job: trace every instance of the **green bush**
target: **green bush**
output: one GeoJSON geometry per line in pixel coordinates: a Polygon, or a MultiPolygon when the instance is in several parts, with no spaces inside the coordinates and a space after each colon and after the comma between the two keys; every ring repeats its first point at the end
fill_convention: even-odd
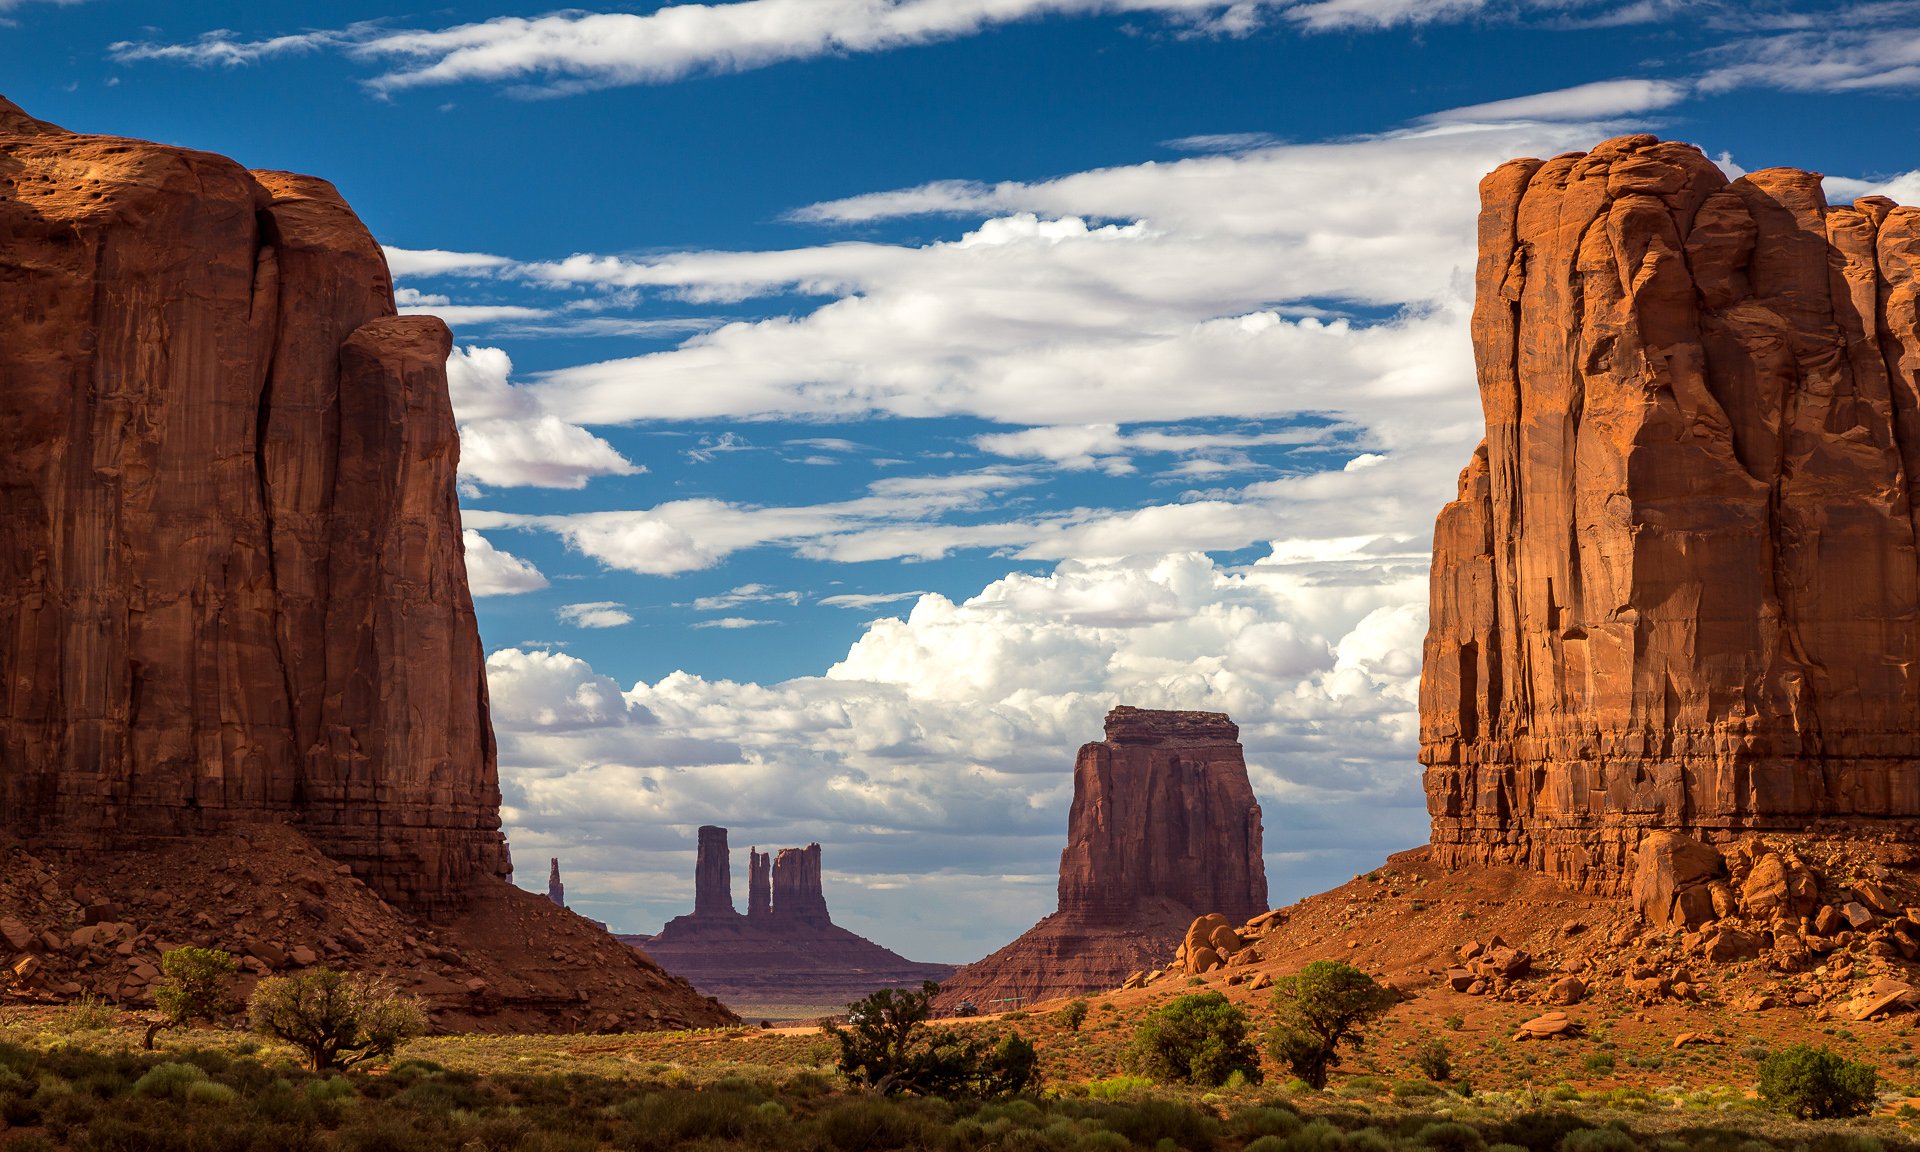
{"type": "Polygon", "coordinates": [[[1314,1088],[1324,1088],[1329,1070],[1339,1062],[1338,1049],[1343,1045],[1357,1048],[1363,1043],[1361,1029],[1391,1008],[1400,998],[1394,990],[1381,986],[1356,967],[1337,961],[1315,961],[1276,983],[1274,1001],[1280,1020],[1269,1034],[1268,1052],[1275,1060],[1291,1068],[1296,1076],[1314,1088]]]}
{"type": "Polygon", "coordinates": [[[1421,1147],[1438,1152],[1481,1152],[1485,1147],[1485,1140],[1479,1131],[1469,1125],[1455,1121],[1429,1123],[1421,1128],[1414,1138],[1421,1147]]]}
{"type": "Polygon", "coordinates": [[[1636,1152],[1639,1146],[1631,1134],[1617,1128],[1606,1127],[1585,1129],[1568,1133],[1558,1145],[1558,1152],[1636,1152]]]}
{"type": "Polygon", "coordinates": [[[1428,1079],[1438,1082],[1448,1081],[1452,1076],[1451,1049],[1445,1039],[1431,1038],[1423,1043],[1416,1052],[1414,1061],[1415,1065],[1428,1079]]]}
{"type": "Polygon", "coordinates": [[[927,1125],[919,1116],[887,1100],[863,1097],[836,1100],[815,1119],[814,1129],[827,1145],[838,1152],[872,1152],[921,1146],[926,1143],[927,1125]]]}
{"type": "Polygon", "coordinates": [[[305,1053],[312,1071],[350,1067],[370,1060],[390,1057],[401,1042],[425,1031],[427,1017],[420,1001],[376,977],[346,974],[321,966],[290,977],[273,977],[261,981],[247,1004],[252,1029],[293,1045],[305,1053]]]}
{"type": "Polygon", "coordinates": [[[847,1027],[830,1024],[824,1029],[840,1047],[839,1067],[850,1082],[875,1089],[883,1095],[963,1095],[994,1098],[1020,1093],[1038,1081],[1038,1056],[1032,1044],[1016,1033],[995,1041],[991,1035],[970,1027],[965,1035],[952,1029],[928,1027],[938,985],[928,980],[919,992],[883,989],[850,1006],[847,1027]]]}
{"type": "Polygon", "coordinates": [[[1060,1010],[1057,1016],[1058,1021],[1069,1030],[1075,1032],[1079,1031],[1089,1012],[1088,1002],[1084,999],[1076,999],[1071,1001],[1060,1010]]]}
{"type": "Polygon", "coordinates": [[[1584,1058],[1583,1065],[1586,1071],[1592,1074],[1605,1074],[1614,1071],[1617,1063],[1613,1052],[1593,1052],[1584,1058]]]}
{"type": "Polygon", "coordinates": [[[1146,1097],[1118,1107],[1101,1117],[1101,1123],[1139,1147],[1153,1148],[1168,1140],[1177,1149],[1209,1149],[1220,1134],[1220,1124],[1214,1117],[1182,1101],[1160,1097],[1146,1097]]]}
{"type": "Polygon", "coordinates": [[[1266,1136],[1288,1136],[1302,1125],[1298,1114],[1287,1108],[1268,1105],[1244,1109],[1234,1114],[1230,1121],[1231,1129],[1242,1138],[1254,1138],[1266,1136]]]}
{"type": "Polygon", "coordinates": [[[224,950],[182,946],[165,952],[160,960],[164,979],[156,985],[153,994],[161,1016],[150,1023],[145,1035],[145,1048],[152,1050],[158,1032],[164,1029],[186,1027],[196,1020],[212,1023],[230,1010],[227,994],[228,982],[238,970],[233,957],[224,950]]]}
{"type": "Polygon", "coordinates": [[[1137,1031],[1131,1054],[1135,1069],[1158,1078],[1209,1087],[1219,1086],[1237,1071],[1250,1083],[1259,1083],[1261,1076],[1258,1053],[1248,1036],[1248,1022],[1245,1013],[1217,991],[1179,997],[1149,1015],[1137,1031]]]}
{"type": "Polygon", "coordinates": [[[1829,1049],[1801,1044],[1774,1053],[1761,1062],[1758,1093],[1774,1109],[1802,1119],[1824,1119],[1862,1115],[1872,1110],[1878,1089],[1877,1069],[1863,1063],[1847,1061],[1829,1049]]]}
{"type": "Polygon", "coordinates": [[[155,1065],[135,1082],[132,1090],[136,1095],[175,1100],[185,1099],[188,1088],[194,1084],[206,1081],[207,1073],[197,1066],[189,1063],[169,1062],[155,1065]]]}

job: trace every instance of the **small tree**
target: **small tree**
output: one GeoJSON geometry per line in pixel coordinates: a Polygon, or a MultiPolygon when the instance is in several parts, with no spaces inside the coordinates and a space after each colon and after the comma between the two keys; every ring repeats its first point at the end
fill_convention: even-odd
{"type": "Polygon", "coordinates": [[[1450,1045],[1442,1038],[1430,1038],[1421,1045],[1416,1052],[1414,1062],[1421,1072],[1431,1080],[1438,1082],[1450,1079],[1452,1074],[1450,1045]]]}
{"type": "Polygon", "coordinates": [[[368,1060],[390,1057],[401,1042],[425,1031],[426,1017],[419,999],[401,992],[383,979],[362,975],[349,975],[327,968],[314,968],[294,976],[263,979],[248,1002],[249,1020],[254,1030],[301,1048],[315,1072],[331,1068],[348,1068],[368,1060]]]}
{"type": "Polygon", "coordinates": [[[1829,1049],[1798,1044],[1768,1056],[1761,1062],[1758,1092],[1771,1108],[1802,1119],[1824,1119],[1857,1116],[1869,1112],[1875,1104],[1878,1087],[1877,1069],[1864,1063],[1847,1061],[1829,1049]]]}
{"type": "Polygon", "coordinates": [[[195,1019],[211,1023],[228,1011],[227,982],[235,974],[237,967],[231,954],[223,950],[194,947],[182,947],[167,951],[160,960],[164,978],[153,990],[161,1016],[149,1023],[145,1036],[145,1048],[152,1051],[158,1033],[165,1029],[189,1026],[195,1019]]]}
{"type": "Polygon", "coordinates": [[[1037,1055],[1031,1044],[1016,1033],[995,1042],[927,1026],[939,985],[928,980],[919,991],[883,989],[850,1006],[846,1028],[829,1023],[824,1030],[841,1046],[840,1069],[850,1082],[872,1088],[882,1094],[963,1095],[994,1097],[1019,1093],[1037,1081],[1037,1055]]]}
{"type": "Polygon", "coordinates": [[[1316,1089],[1324,1088],[1329,1070],[1337,1064],[1339,1046],[1360,1047],[1363,1040],[1360,1030],[1398,1002],[1400,996],[1393,989],[1381,986],[1357,968],[1338,961],[1317,961],[1307,964],[1299,973],[1276,982],[1274,1001],[1280,1019],[1269,1035],[1268,1052],[1275,1060],[1290,1067],[1297,1077],[1316,1089]]]}
{"type": "Polygon", "coordinates": [[[1058,1021],[1071,1031],[1075,1032],[1079,1031],[1087,1016],[1089,1009],[1088,1002],[1084,999],[1076,999],[1071,1001],[1058,1012],[1058,1021]]]}
{"type": "Polygon", "coordinates": [[[1132,1053],[1135,1068],[1157,1078],[1211,1087],[1225,1083],[1234,1072],[1240,1072],[1248,1082],[1258,1083],[1262,1077],[1257,1050],[1249,1038],[1247,1016],[1218,991],[1181,996],[1148,1016],[1137,1031],[1132,1053]]]}

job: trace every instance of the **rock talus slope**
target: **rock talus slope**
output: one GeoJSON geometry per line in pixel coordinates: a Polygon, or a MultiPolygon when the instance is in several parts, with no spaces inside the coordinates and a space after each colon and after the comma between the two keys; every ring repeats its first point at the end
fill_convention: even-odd
{"type": "Polygon", "coordinates": [[[99,847],[288,815],[385,894],[416,909],[451,910],[471,881],[508,872],[480,645],[467,585],[454,487],[458,445],[443,372],[451,336],[437,319],[397,317],[382,251],[331,186],[314,178],[248,170],[209,153],[64,131],[0,104],[0,388],[10,415],[0,426],[0,655],[0,819],[53,845],[99,847]]]}
{"type": "Polygon", "coordinates": [[[1114,988],[1132,973],[1164,963],[1196,916],[1216,911],[1238,924],[1267,910],[1261,812],[1249,780],[1237,728],[1224,713],[1144,710],[1121,705],[1106,717],[1106,740],[1083,745],[1076,759],[1067,848],[1062,852],[1057,911],[1004,948],[964,969],[943,989],[943,1004],[969,999],[984,1010],[1007,997],[1037,1000],[1114,988]]]}
{"type": "Polygon", "coordinates": [[[1817,173],[1771,168],[1730,181],[1695,148],[1642,135],[1609,140],[1587,153],[1507,163],[1484,180],[1473,338],[1487,432],[1436,526],[1430,620],[1421,690],[1421,744],[1436,858],[1446,864],[1524,863],[1590,889],[1625,892],[1635,845],[1651,829],[1723,840],[1745,831],[1920,817],[1920,569],[1915,550],[1920,452],[1920,212],[1877,197],[1829,207],[1817,173]]]}

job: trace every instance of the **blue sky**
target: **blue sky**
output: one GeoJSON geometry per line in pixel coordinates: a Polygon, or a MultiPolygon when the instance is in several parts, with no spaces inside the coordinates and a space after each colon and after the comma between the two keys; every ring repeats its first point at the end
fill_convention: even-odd
{"type": "Polygon", "coordinates": [[[1732,173],[1779,164],[1822,170],[1836,201],[1872,190],[1919,200],[1920,5],[1544,0],[754,0],[555,11],[538,5],[198,4],[0,0],[0,70],[9,99],[68,128],[175,142],[334,180],[387,247],[406,308],[445,315],[461,346],[449,368],[467,456],[464,505],[516,857],[530,887],[557,853],[578,907],[625,930],[650,930],[690,905],[694,826],[728,824],[737,847],[824,843],[829,900],[842,922],[918,958],[966,961],[993,949],[1050,909],[1074,753],[1113,703],[1228,710],[1240,722],[1266,815],[1270,881],[1280,901],[1326,887],[1425,837],[1413,719],[1431,522],[1480,433],[1464,319],[1470,303],[1475,180],[1503,158],[1561,152],[1641,129],[1697,143],[1732,173]]]}

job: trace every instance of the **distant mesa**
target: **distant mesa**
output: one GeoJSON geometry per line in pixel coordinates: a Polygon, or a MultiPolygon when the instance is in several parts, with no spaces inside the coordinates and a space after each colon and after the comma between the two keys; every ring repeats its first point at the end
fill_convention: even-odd
{"type": "Polygon", "coordinates": [[[658,962],[705,993],[740,1008],[779,1006],[835,1009],[883,987],[913,987],[925,980],[943,980],[955,970],[951,965],[916,963],[832,923],[822,888],[822,849],[818,843],[768,854],[750,849],[748,911],[742,915],[733,905],[727,828],[703,825],[697,832],[694,912],[671,919],[656,936],[624,935],[619,938],[642,948],[658,962]]]}
{"type": "Polygon", "coordinates": [[[1076,759],[1067,846],[1061,856],[1057,911],[1001,950],[965,968],[942,989],[944,1005],[970,1000],[983,1011],[1010,1006],[1014,998],[1033,1001],[1115,988],[1132,973],[1162,966],[1196,917],[1215,912],[1238,925],[1268,910],[1261,810],[1252,790],[1236,725],[1223,713],[1149,710],[1120,706],[1107,714],[1105,741],[1085,744],[1076,759]]]}
{"type": "Polygon", "coordinates": [[[1473,341],[1487,432],[1437,523],[1419,712],[1434,856],[1446,866],[1523,863],[1593,892],[1627,893],[1642,837],[1672,831],[1711,841],[1824,826],[1910,834],[1920,806],[1920,211],[1877,196],[1830,207],[1818,173],[1776,167],[1730,180],[1695,147],[1635,134],[1549,160],[1512,160],[1484,179],[1473,341]]]}

